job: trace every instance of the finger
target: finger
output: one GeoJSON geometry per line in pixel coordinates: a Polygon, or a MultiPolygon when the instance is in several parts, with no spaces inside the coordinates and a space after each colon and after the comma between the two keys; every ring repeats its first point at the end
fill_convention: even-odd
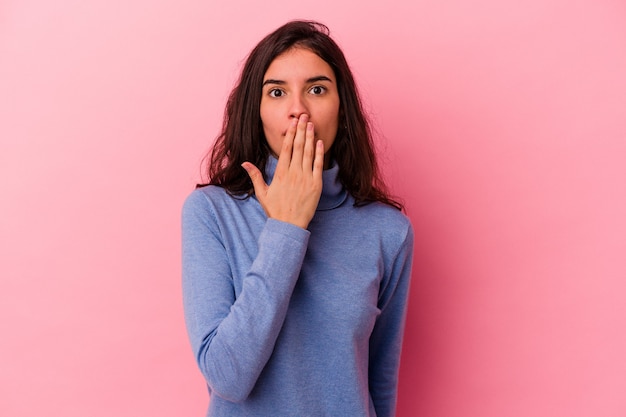
{"type": "Polygon", "coordinates": [[[249,162],[243,162],[242,166],[248,174],[250,178],[254,188],[255,194],[259,200],[263,199],[267,192],[268,185],[265,182],[262,174],[260,170],[253,164],[249,162]]]}
{"type": "Polygon", "coordinates": [[[308,115],[302,114],[299,119],[293,144],[293,149],[290,166],[300,170],[302,169],[302,160],[304,148],[306,132],[306,128],[308,120],[308,115]]]}
{"type": "Polygon", "coordinates": [[[303,170],[306,172],[311,172],[315,153],[314,127],[312,122],[308,122],[306,127],[305,140],[304,150],[303,157],[303,170]]]}
{"type": "Polygon", "coordinates": [[[278,160],[276,171],[280,173],[281,172],[287,170],[290,165],[291,161],[293,145],[294,138],[296,134],[296,131],[298,120],[297,118],[293,118],[290,123],[282,143],[281,150],[278,160]]]}
{"type": "Polygon", "coordinates": [[[313,162],[313,178],[321,180],[324,167],[324,144],[322,140],[317,140],[315,147],[315,158],[313,162]]]}

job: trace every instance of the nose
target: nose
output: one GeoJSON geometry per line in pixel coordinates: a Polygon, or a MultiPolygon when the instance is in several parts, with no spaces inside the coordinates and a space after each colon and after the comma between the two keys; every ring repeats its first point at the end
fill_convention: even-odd
{"type": "Polygon", "coordinates": [[[310,114],[303,98],[298,95],[294,95],[290,104],[289,115],[290,118],[299,118],[303,114],[310,114]]]}

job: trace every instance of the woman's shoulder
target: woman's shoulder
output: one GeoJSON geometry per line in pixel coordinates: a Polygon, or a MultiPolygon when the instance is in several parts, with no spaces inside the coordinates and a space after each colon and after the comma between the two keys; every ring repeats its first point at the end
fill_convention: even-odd
{"type": "Polygon", "coordinates": [[[382,226],[382,227],[396,230],[401,229],[405,230],[411,228],[411,224],[409,218],[400,210],[388,204],[380,202],[372,202],[361,206],[355,207],[355,211],[361,215],[365,220],[382,226]]]}
{"type": "Polygon", "coordinates": [[[217,203],[223,201],[227,202],[245,200],[247,196],[245,195],[232,195],[223,187],[215,185],[204,185],[195,189],[187,196],[186,201],[192,202],[192,203],[211,202],[217,203]]]}
{"type": "Polygon", "coordinates": [[[393,248],[391,251],[395,251],[405,244],[413,242],[413,229],[409,218],[403,212],[392,206],[381,202],[373,202],[362,206],[354,207],[353,213],[356,214],[355,218],[357,222],[355,226],[365,232],[370,236],[378,236],[384,247],[393,248]]]}
{"type": "Polygon", "coordinates": [[[246,200],[246,196],[234,196],[222,187],[214,185],[207,185],[195,189],[185,199],[183,206],[183,211],[213,211],[236,204],[239,202],[246,200]]]}

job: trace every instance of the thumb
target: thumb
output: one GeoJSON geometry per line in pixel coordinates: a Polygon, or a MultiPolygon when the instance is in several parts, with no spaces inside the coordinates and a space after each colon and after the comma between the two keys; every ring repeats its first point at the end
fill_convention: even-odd
{"type": "Polygon", "coordinates": [[[254,189],[257,198],[263,198],[267,191],[268,186],[265,182],[262,174],[260,170],[253,164],[249,162],[244,162],[241,166],[245,169],[249,176],[252,182],[254,189]]]}

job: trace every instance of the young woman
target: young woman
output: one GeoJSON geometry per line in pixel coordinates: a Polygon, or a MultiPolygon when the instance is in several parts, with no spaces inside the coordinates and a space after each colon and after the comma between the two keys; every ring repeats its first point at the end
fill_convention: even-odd
{"type": "Polygon", "coordinates": [[[208,159],[209,184],[196,189],[186,200],[183,210],[183,287],[186,322],[195,357],[211,394],[208,416],[342,416],[394,416],[398,370],[410,275],[413,241],[412,227],[395,200],[389,197],[379,176],[368,123],[363,112],[353,77],[341,50],[329,36],[327,27],[315,22],[293,21],[264,38],[250,54],[228,101],[222,130],[208,159]]]}

